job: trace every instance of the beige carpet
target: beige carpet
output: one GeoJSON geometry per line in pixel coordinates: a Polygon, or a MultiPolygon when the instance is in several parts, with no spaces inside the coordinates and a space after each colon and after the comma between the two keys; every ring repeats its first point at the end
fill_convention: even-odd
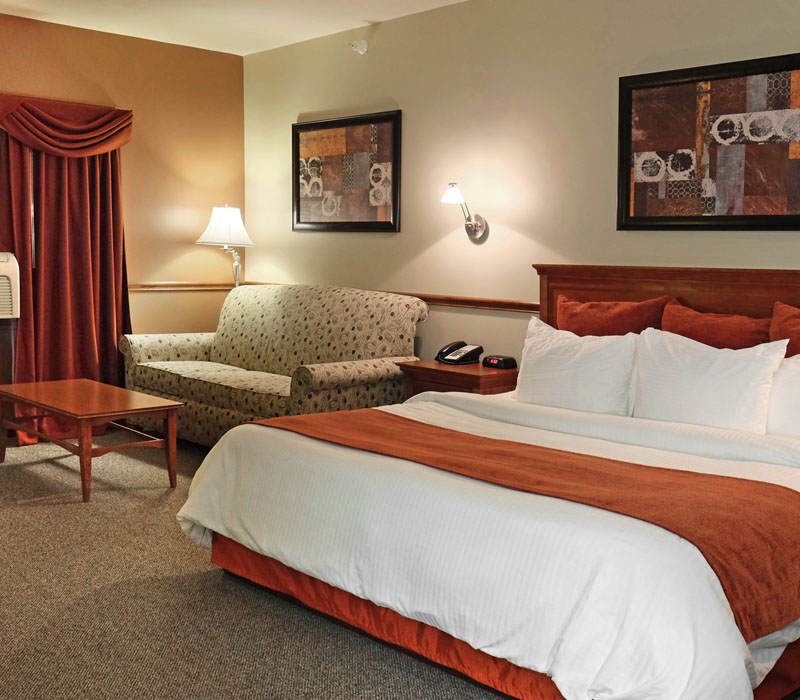
{"type": "Polygon", "coordinates": [[[179,445],[180,472],[177,489],[169,490],[163,451],[139,448],[94,459],[92,502],[82,503],[77,458],[48,443],[31,447],[10,448],[0,470],[0,693],[2,700],[79,698],[178,699],[230,698],[408,699],[496,700],[499,695],[378,642],[211,566],[208,552],[191,543],[180,531],[174,516],[186,498],[191,477],[206,451],[190,444],[179,445]]]}

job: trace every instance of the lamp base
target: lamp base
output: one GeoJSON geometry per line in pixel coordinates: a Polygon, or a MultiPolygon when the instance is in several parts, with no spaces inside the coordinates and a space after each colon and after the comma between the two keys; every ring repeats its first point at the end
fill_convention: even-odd
{"type": "Polygon", "coordinates": [[[465,225],[465,229],[468,236],[472,239],[478,239],[487,231],[487,225],[485,220],[480,214],[473,214],[466,218],[465,225]]]}
{"type": "Polygon", "coordinates": [[[240,257],[238,253],[235,249],[228,246],[224,246],[223,249],[227,252],[233,255],[233,267],[234,287],[238,287],[240,283],[240,272],[241,270],[240,257]]]}

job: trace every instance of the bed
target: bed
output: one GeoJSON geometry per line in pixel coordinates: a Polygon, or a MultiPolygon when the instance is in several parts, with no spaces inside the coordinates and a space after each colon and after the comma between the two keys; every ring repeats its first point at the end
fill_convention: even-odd
{"type": "MultiPolygon", "coordinates": [[[[800,616],[744,633],[737,606],[728,602],[726,580],[693,543],[660,526],[605,509],[471,478],[394,455],[351,447],[285,426],[244,425],[223,436],[199,470],[178,520],[189,537],[212,550],[212,562],[234,573],[291,596],[316,609],[522,700],[582,700],[659,698],[663,700],[778,700],[797,697],[800,681],[800,616]]],[[[520,401],[517,395],[480,396],[429,392],[398,406],[370,409],[407,443],[423,443],[424,452],[454,431],[489,438],[492,455],[501,443],[591,462],[586,469],[639,465],[656,479],[665,473],[763,486],[765,503],[775,494],[787,499],[787,520],[800,487],[800,437],[766,436],[743,431],[541,405],[520,401]]],[[[536,265],[540,278],[541,321],[558,326],[559,294],[583,302],[637,302],[668,295],[697,311],[770,317],[775,300],[800,307],[800,271],[536,265]]],[[[799,578],[787,582],[790,610],[800,596],[799,578]]],[[[799,549],[783,556],[791,567],[799,549]]]]}

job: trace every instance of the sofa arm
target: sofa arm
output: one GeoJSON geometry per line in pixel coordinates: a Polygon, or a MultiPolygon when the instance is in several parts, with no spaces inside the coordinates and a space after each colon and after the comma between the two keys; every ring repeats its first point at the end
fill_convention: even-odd
{"type": "Polygon", "coordinates": [[[177,360],[192,361],[208,361],[210,354],[211,346],[216,333],[177,333],[175,334],[146,334],[124,335],[120,338],[119,348],[125,358],[126,366],[155,361],[173,361],[177,360]]]}
{"type": "Polygon", "coordinates": [[[292,395],[345,388],[360,385],[370,384],[382,381],[402,378],[403,374],[396,363],[419,359],[413,357],[402,357],[367,359],[340,362],[303,365],[297,368],[292,375],[291,391],[292,395]]]}
{"type": "Polygon", "coordinates": [[[304,365],[297,368],[292,377],[289,411],[291,415],[372,407],[402,402],[404,398],[404,375],[395,362],[412,361],[418,358],[409,356],[304,365]]]}

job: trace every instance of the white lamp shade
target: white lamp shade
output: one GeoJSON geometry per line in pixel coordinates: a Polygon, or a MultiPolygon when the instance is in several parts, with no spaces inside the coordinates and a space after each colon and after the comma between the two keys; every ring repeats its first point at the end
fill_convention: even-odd
{"type": "Polygon", "coordinates": [[[196,244],[246,247],[255,246],[246,231],[243,222],[240,209],[235,207],[226,207],[213,207],[212,214],[207,227],[201,236],[196,240],[196,244]]]}
{"type": "Polygon", "coordinates": [[[461,192],[456,183],[449,183],[448,187],[441,199],[441,203],[454,204],[464,204],[465,200],[461,192]]]}

